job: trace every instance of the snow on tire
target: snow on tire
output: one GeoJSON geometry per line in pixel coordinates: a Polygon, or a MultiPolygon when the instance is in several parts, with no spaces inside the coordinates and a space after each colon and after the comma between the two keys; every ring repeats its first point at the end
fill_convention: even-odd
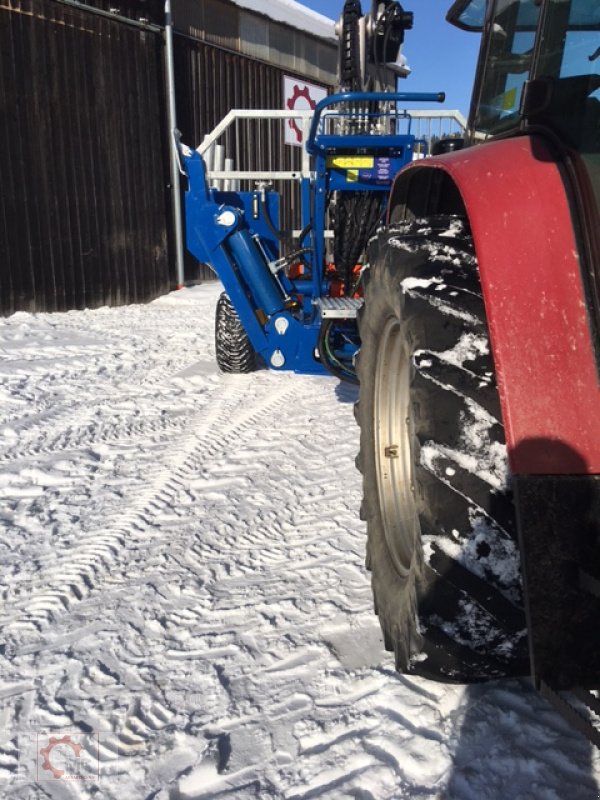
{"type": "Polygon", "coordinates": [[[362,434],[357,464],[363,475],[363,514],[368,526],[367,566],[371,569],[373,594],[387,649],[394,650],[398,670],[433,678],[465,682],[528,673],[527,647],[518,544],[501,417],[476,260],[471,241],[458,218],[440,218],[424,222],[402,223],[382,231],[370,246],[370,267],[365,276],[365,304],[359,315],[361,349],[356,363],[361,387],[356,413],[362,434]]]}
{"type": "Polygon", "coordinates": [[[216,358],[219,369],[225,373],[249,373],[255,371],[257,367],[257,356],[245,330],[242,325],[235,309],[226,293],[222,293],[219,298],[217,304],[215,323],[215,336],[216,358]]]}

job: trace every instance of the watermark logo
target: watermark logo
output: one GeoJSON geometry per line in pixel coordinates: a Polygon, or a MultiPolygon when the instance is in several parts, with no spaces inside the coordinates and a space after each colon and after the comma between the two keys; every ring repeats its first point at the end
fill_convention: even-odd
{"type": "Polygon", "coordinates": [[[97,780],[99,776],[99,735],[94,733],[69,732],[59,736],[37,734],[36,773],[36,781],[88,781],[97,780]]]}

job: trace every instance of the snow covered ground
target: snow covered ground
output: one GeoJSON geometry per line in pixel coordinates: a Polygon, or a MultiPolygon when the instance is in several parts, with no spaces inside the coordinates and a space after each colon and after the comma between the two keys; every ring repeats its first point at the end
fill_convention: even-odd
{"type": "Polygon", "coordinates": [[[474,687],[446,686],[398,676],[381,642],[364,564],[365,530],[358,518],[361,485],[353,463],[358,441],[352,412],[355,390],[331,379],[262,372],[249,376],[222,376],[216,371],[212,341],[213,311],[219,287],[207,285],[170,295],[146,306],[46,315],[17,314],[0,322],[0,555],[2,566],[0,677],[0,798],[187,799],[199,798],[356,798],[429,798],[465,800],[586,800],[598,797],[599,757],[522,681],[474,687]]]}

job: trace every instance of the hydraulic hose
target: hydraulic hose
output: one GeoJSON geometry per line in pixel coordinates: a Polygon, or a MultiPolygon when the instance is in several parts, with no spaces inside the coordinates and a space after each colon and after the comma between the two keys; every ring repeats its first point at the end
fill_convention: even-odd
{"type": "Polygon", "coordinates": [[[335,355],[331,346],[330,337],[333,320],[330,319],[323,321],[320,329],[318,343],[318,349],[323,364],[329,372],[339,379],[354,384],[359,384],[354,368],[343,364],[335,355]]]}

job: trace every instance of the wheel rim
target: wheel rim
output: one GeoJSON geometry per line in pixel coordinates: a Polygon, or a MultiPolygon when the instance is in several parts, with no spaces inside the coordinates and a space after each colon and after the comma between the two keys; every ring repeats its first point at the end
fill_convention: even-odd
{"type": "Polygon", "coordinates": [[[376,364],[374,406],[375,459],[376,466],[378,498],[386,542],[396,569],[401,576],[409,574],[415,551],[415,544],[418,528],[413,485],[413,463],[411,445],[410,372],[411,362],[399,322],[392,318],[385,326],[376,364]]]}

